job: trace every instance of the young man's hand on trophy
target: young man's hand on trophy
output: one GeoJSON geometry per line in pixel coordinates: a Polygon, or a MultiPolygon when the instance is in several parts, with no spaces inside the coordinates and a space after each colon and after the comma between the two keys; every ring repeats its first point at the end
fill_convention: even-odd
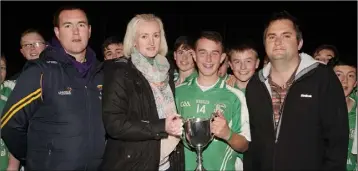
{"type": "Polygon", "coordinates": [[[227,121],[222,113],[223,112],[217,111],[216,117],[214,117],[212,122],[210,126],[211,127],[211,131],[214,135],[215,136],[224,140],[235,150],[240,152],[244,152],[247,150],[248,146],[248,142],[244,136],[237,134],[232,131],[228,125],[227,121]]]}

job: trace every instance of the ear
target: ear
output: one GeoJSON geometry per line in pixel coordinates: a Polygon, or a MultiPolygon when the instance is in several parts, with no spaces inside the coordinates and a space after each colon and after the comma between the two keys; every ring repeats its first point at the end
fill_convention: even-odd
{"type": "Polygon", "coordinates": [[[258,68],[260,63],[260,60],[261,59],[257,58],[255,66],[255,70],[256,69],[258,68]]]}
{"type": "Polygon", "coordinates": [[[222,53],[221,55],[220,62],[221,64],[226,58],[226,53],[222,53]]]}
{"type": "Polygon", "coordinates": [[[233,69],[233,65],[229,59],[228,63],[230,68],[233,69]]]}
{"type": "Polygon", "coordinates": [[[89,25],[89,39],[91,36],[91,25],[89,25]]]}
{"type": "Polygon", "coordinates": [[[23,48],[21,48],[20,51],[23,56],[25,56],[25,53],[23,48]]]}
{"type": "Polygon", "coordinates": [[[357,81],[356,81],[353,87],[356,87],[357,85],[357,81]]]}
{"type": "Polygon", "coordinates": [[[303,40],[302,38],[299,42],[298,46],[298,50],[302,50],[301,49],[303,45],[303,40]]]}
{"type": "Polygon", "coordinates": [[[194,50],[193,56],[193,60],[196,62],[197,62],[197,58],[196,53],[194,50]]]}
{"type": "Polygon", "coordinates": [[[173,54],[174,54],[174,60],[177,60],[177,55],[175,50],[173,54]]]}
{"type": "Polygon", "coordinates": [[[54,31],[57,38],[58,40],[59,38],[59,28],[58,27],[54,27],[54,31]]]}

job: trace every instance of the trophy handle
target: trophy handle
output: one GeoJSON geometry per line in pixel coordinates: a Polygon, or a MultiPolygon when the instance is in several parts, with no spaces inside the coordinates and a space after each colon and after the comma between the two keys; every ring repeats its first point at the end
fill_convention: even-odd
{"type": "MultiPolygon", "coordinates": [[[[214,118],[218,117],[218,115],[216,111],[214,112],[213,112],[211,117],[210,119],[211,123],[210,121],[211,124],[214,120],[214,118]]],[[[214,139],[214,135],[215,134],[211,133],[211,140],[210,141],[214,139]]]]}

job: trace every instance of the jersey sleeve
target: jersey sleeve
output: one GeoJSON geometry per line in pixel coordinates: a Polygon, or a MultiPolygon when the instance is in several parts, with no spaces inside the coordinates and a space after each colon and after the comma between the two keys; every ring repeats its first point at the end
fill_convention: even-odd
{"type": "Polygon", "coordinates": [[[232,128],[231,126],[232,131],[233,131],[245,137],[247,141],[251,141],[250,127],[249,122],[249,116],[248,109],[246,103],[246,99],[243,93],[239,92],[241,93],[236,93],[237,99],[234,101],[232,111],[233,111],[232,122],[232,128]]]}

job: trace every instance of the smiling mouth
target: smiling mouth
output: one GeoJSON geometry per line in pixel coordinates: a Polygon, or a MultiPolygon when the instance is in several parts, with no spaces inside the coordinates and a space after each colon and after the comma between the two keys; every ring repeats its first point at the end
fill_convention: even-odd
{"type": "Polygon", "coordinates": [[[215,64],[203,64],[204,68],[211,69],[214,65],[215,64]]]}

